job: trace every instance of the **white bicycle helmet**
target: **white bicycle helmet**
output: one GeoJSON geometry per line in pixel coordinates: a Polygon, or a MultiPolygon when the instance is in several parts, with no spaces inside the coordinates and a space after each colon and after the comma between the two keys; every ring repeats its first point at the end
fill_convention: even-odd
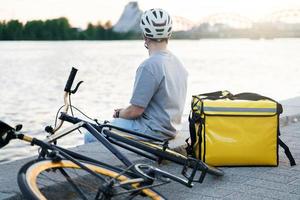
{"type": "Polygon", "coordinates": [[[140,26],[143,32],[144,36],[151,39],[155,39],[157,40],[170,38],[172,31],[172,20],[170,16],[165,10],[157,8],[158,9],[151,9],[146,11],[142,14],[140,22],[140,26]]]}

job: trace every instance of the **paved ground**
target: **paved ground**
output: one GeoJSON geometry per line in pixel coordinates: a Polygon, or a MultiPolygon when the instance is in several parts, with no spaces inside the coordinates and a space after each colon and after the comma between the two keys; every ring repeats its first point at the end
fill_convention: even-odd
{"type": "MultiPolygon", "coordinates": [[[[296,112],[292,107],[291,102],[287,102],[284,105],[286,111],[282,123],[282,139],[290,148],[298,165],[291,168],[281,148],[279,153],[280,157],[280,162],[279,167],[246,167],[222,168],[225,172],[225,176],[221,178],[216,178],[208,175],[203,184],[196,183],[194,187],[190,189],[177,183],[172,183],[158,189],[169,199],[241,199],[283,199],[300,200],[300,123],[292,123],[298,121],[300,110],[296,112]]],[[[33,158],[31,158],[0,165],[0,199],[23,199],[20,195],[17,183],[17,172],[22,165],[33,158]]],[[[111,154],[105,149],[97,144],[90,144],[75,148],[76,150],[100,160],[108,161],[112,164],[119,166],[120,162],[112,158],[111,154]]],[[[181,166],[169,163],[158,167],[175,174],[180,174],[181,166]]],[[[188,133],[185,126],[182,135],[170,144],[173,148],[182,145],[185,138],[187,137],[188,133]]],[[[147,163],[148,161],[131,153],[127,153],[132,161],[147,163]]],[[[297,99],[297,105],[300,105],[300,99],[297,99]]]]}
{"type": "MultiPolygon", "coordinates": [[[[248,167],[222,168],[225,172],[225,176],[221,178],[216,178],[208,175],[203,184],[196,183],[194,187],[190,189],[177,183],[172,183],[162,187],[158,190],[169,199],[253,199],[292,199],[290,200],[300,199],[300,165],[290,167],[287,159],[280,148],[280,162],[279,167],[248,167]]],[[[0,199],[20,199],[19,195],[15,196],[19,191],[16,181],[16,175],[19,168],[27,159],[3,165],[1,165],[0,172],[0,199]],[[6,175],[10,173],[10,177],[6,175]]],[[[297,163],[300,163],[300,123],[295,123],[283,128],[282,129],[282,138],[289,146],[295,158],[297,163]]],[[[118,165],[117,161],[112,159],[109,153],[104,149],[94,144],[86,145],[76,149],[80,151],[88,154],[102,160],[108,160],[112,163],[118,165]]],[[[182,167],[169,163],[158,167],[178,175],[182,167]]],[[[148,161],[130,154],[130,158],[133,160],[138,160],[144,162],[150,162],[148,161]]]]}
{"type": "MultiPolygon", "coordinates": [[[[222,168],[225,172],[225,176],[221,178],[215,178],[208,175],[203,184],[197,184],[192,188],[190,189],[175,183],[170,184],[159,190],[170,199],[224,199],[229,200],[234,199],[242,199],[249,200],[255,199],[259,200],[264,199],[283,199],[300,200],[300,165],[290,167],[288,160],[280,148],[280,162],[279,167],[242,167],[222,168]]],[[[300,164],[300,123],[296,123],[282,129],[282,138],[289,146],[295,158],[296,163],[300,164]]],[[[161,168],[175,173],[180,171],[180,167],[173,165],[167,165],[165,166],[161,166],[161,168]]]]}

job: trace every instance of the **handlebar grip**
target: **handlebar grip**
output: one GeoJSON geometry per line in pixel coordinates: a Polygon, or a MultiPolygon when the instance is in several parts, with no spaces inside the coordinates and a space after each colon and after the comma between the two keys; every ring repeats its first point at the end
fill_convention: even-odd
{"type": "Polygon", "coordinates": [[[70,92],[71,88],[77,72],[78,70],[76,68],[72,67],[72,69],[68,78],[64,91],[66,92],[70,92]]]}
{"type": "Polygon", "coordinates": [[[75,117],[69,116],[68,114],[61,112],[60,116],[59,117],[60,120],[69,122],[74,124],[79,122],[83,120],[81,120],[75,117]]]}

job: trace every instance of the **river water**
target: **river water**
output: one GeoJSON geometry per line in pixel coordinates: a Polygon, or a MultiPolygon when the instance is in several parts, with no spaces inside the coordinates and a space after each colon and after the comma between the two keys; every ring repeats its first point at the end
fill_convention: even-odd
{"type": "MultiPolygon", "coordinates": [[[[23,132],[39,138],[45,138],[47,134],[43,131],[45,126],[53,124],[57,110],[63,103],[63,89],[71,67],[77,67],[79,71],[76,80],[85,80],[78,93],[71,98],[73,104],[94,118],[102,119],[110,119],[114,108],[123,107],[127,105],[131,94],[135,72],[138,65],[148,56],[142,41],[84,41],[50,42],[22,42],[0,42],[0,119],[12,125],[23,124],[23,132]]],[[[190,95],[226,89],[234,93],[241,92],[256,92],[280,100],[286,99],[300,95],[300,39],[251,40],[245,39],[226,40],[194,40],[171,41],[169,47],[183,62],[189,72],[189,85],[185,113],[185,117],[189,111],[190,95]]],[[[0,163],[9,161],[36,154],[36,149],[18,141],[14,142],[0,150],[0,163]]],[[[78,132],[64,138],[60,143],[66,147],[75,146],[83,143],[82,135],[78,132]]]]}

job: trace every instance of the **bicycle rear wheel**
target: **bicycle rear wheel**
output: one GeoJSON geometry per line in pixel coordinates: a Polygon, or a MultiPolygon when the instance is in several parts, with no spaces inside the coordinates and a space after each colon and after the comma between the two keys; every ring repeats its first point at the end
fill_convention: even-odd
{"type": "Polygon", "coordinates": [[[20,170],[18,176],[18,184],[23,195],[28,199],[40,199],[38,200],[51,199],[57,200],[60,199],[105,199],[130,199],[134,198],[141,199],[165,199],[164,197],[152,189],[144,189],[137,192],[131,191],[133,192],[128,191],[139,187],[137,183],[124,185],[123,182],[133,180],[126,175],[119,175],[118,172],[89,163],[81,162],[90,169],[103,177],[107,180],[115,179],[113,190],[113,196],[107,196],[99,191],[99,186],[108,183],[90,174],[72,162],[67,160],[63,160],[59,162],[54,162],[51,160],[43,160],[41,161],[32,161],[23,166],[20,170]],[[115,194],[125,193],[126,194],[118,195],[115,194]]]}

